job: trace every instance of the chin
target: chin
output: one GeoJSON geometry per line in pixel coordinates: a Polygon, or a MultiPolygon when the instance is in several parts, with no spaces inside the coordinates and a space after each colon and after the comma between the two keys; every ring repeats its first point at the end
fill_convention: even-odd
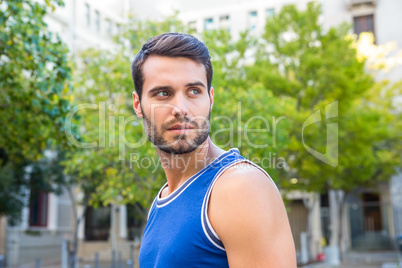
{"type": "Polygon", "coordinates": [[[171,143],[173,145],[169,146],[165,146],[167,145],[161,146],[157,146],[159,149],[167,153],[176,154],[180,155],[183,154],[187,154],[192,152],[198,148],[199,146],[193,140],[190,144],[188,141],[184,140],[176,140],[171,143]]]}
{"type": "Polygon", "coordinates": [[[160,150],[166,153],[178,155],[182,155],[190,153],[196,150],[199,147],[183,146],[177,146],[175,147],[167,147],[169,148],[163,147],[158,147],[160,150]]]}

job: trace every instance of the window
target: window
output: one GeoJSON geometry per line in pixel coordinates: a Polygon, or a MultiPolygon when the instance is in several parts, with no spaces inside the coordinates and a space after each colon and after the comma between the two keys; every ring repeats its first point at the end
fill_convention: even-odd
{"type": "Polygon", "coordinates": [[[86,21],[87,27],[90,27],[91,23],[91,12],[89,4],[86,3],[85,6],[86,21]]]}
{"type": "Polygon", "coordinates": [[[105,207],[97,207],[99,208],[88,207],[85,216],[85,240],[90,241],[107,241],[110,233],[111,221],[111,206],[105,207]]]}
{"type": "Polygon", "coordinates": [[[188,26],[189,30],[195,32],[196,30],[196,21],[190,21],[188,24],[188,26]]]}
{"type": "Polygon", "coordinates": [[[230,16],[228,15],[224,15],[220,17],[220,28],[224,29],[229,32],[230,32],[230,16]]]}
{"type": "Polygon", "coordinates": [[[266,10],[266,18],[270,18],[270,17],[274,16],[275,12],[275,9],[274,8],[270,8],[266,10]]]}
{"type": "Polygon", "coordinates": [[[208,18],[204,20],[204,30],[212,30],[213,28],[213,18],[208,18]]]}
{"type": "Polygon", "coordinates": [[[32,227],[46,227],[47,225],[48,207],[48,193],[44,191],[35,191],[34,188],[31,188],[29,204],[29,226],[32,227]]]}
{"type": "Polygon", "coordinates": [[[248,19],[249,29],[250,31],[254,31],[256,29],[257,25],[258,16],[257,15],[257,11],[252,11],[250,12],[249,13],[248,19]]]}
{"type": "Polygon", "coordinates": [[[249,19],[252,20],[256,20],[257,18],[257,11],[252,11],[250,12],[249,13],[249,19]]]}
{"type": "Polygon", "coordinates": [[[121,25],[120,24],[116,24],[116,34],[120,34],[122,29],[121,30],[121,25]]]}
{"type": "Polygon", "coordinates": [[[375,34],[374,27],[374,18],[373,14],[370,15],[354,17],[354,33],[358,35],[363,32],[370,32],[374,34],[375,34]]]}
{"type": "Polygon", "coordinates": [[[100,15],[99,11],[96,10],[95,13],[95,27],[97,32],[100,33],[101,28],[100,25],[100,15]]]}
{"type": "Polygon", "coordinates": [[[113,25],[111,21],[109,20],[106,21],[107,27],[107,34],[111,36],[113,34],[112,29],[113,29],[113,25]]]}

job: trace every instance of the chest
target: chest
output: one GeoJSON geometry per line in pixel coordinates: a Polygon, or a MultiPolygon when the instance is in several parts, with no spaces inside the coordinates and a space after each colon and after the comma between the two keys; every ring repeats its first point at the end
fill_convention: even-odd
{"type": "Polygon", "coordinates": [[[170,204],[162,207],[155,207],[152,211],[143,236],[140,252],[140,261],[141,267],[227,267],[227,261],[226,252],[216,248],[209,240],[205,234],[205,229],[201,221],[204,193],[194,193],[188,195],[184,195],[179,198],[170,204]]]}

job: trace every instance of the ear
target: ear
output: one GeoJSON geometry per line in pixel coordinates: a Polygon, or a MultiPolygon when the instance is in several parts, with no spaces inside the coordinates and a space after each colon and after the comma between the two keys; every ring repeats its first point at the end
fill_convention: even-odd
{"type": "Polygon", "coordinates": [[[210,95],[209,93],[210,97],[210,109],[211,111],[214,103],[214,89],[212,86],[210,89],[210,95]]]}
{"type": "Polygon", "coordinates": [[[139,118],[143,118],[142,110],[140,104],[140,100],[138,95],[134,90],[133,92],[133,107],[136,114],[139,118]]]}

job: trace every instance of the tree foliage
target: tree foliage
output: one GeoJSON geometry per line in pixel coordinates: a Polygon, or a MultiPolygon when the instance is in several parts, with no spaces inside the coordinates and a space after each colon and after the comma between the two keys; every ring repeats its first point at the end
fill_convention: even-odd
{"type": "Polygon", "coordinates": [[[112,203],[136,203],[147,208],[155,196],[156,192],[163,183],[163,172],[155,150],[147,140],[143,127],[142,119],[137,118],[132,107],[132,94],[134,88],[130,72],[130,64],[141,47],[151,36],[173,30],[180,31],[184,28],[174,15],[161,22],[146,21],[142,22],[132,18],[128,24],[122,26],[123,33],[115,38],[116,44],[116,51],[102,51],[91,49],[79,53],[76,62],[75,72],[73,76],[75,92],[74,99],[74,112],[82,118],[80,125],[80,144],[72,149],[69,154],[70,158],[65,163],[67,173],[72,174],[77,180],[77,184],[94,190],[87,193],[91,196],[91,204],[96,206],[112,203]],[[83,105],[91,105],[86,108],[79,108],[83,105]],[[92,143],[94,145],[82,145],[92,143]]]}
{"type": "MultiPolygon", "coordinates": [[[[282,189],[321,192],[331,189],[340,189],[348,192],[363,185],[368,186],[389,178],[401,164],[401,120],[395,96],[401,93],[402,84],[373,78],[372,66],[382,67],[381,63],[367,66],[367,58],[358,53],[359,42],[348,34],[349,26],[343,25],[327,29],[319,22],[320,6],[312,2],[305,10],[297,10],[294,5],[284,6],[279,13],[268,19],[262,36],[256,36],[246,30],[235,41],[229,32],[222,30],[207,31],[197,35],[209,48],[214,68],[215,101],[211,118],[211,137],[216,144],[225,149],[238,146],[241,153],[267,170],[282,189]],[[317,152],[314,156],[307,148],[317,152]]],[[[91,49],[79,52],[74,59],[74,73],[71,77],[66,47],[57,36],[47,30],[42,18],[61,1],[46,1],[45,5],[35,0],[2,1],[0,8],[0,112],[0,213],[16,216],[24,204],[24,187],[58,191],[53,185],[67,185],[60,164],[61,160],[71,183],[79,187],[83,194],[82,204],[95,206],[113,203],[130,203],[148,207],[165,180],[163,170],[153,145],[146,139],[142,121],[135,116],[132,107],[131,94],[134,89],[129,66],[139,49],[150,37],[166,32],[190,32],[174,15],[161,21],[139,21],[132,17],[126,25],[121,25],[122,33],[115,37],[116,49],[112,51],[91,49]],[[62,151],[55,156],[42,158],[45,149],[62,151]],[[70,77],[75,90],[73,100],[68,82],[70,77]]],[[[77,212],[77,227],[80,221],[77,212]]]]}
{"type": "MultiPolygon", "coordinates": [[[[376,82],[365,70],[365,61],[357,56],[355,40],[349,36],[347,24],[325,30],[319,22],[320,8],[317,4],[309,4],[305,10],[299,12],[294,5],[285,6],[278,14],[267,20],[265,31],[260,39],[245,30],[236,41],[224,30],[207,31],[198,36],[208,45],[214,68],[215,103],[211,119],[211,137],[221,148],[239,147],[242,153],[264,167],[282,188],[321,192],[331,188],[349,191],[358,186],[389,178],[400,161],[398,154],[397,114],[391,98],[398,92],[386,82],[376,82]],[[328,146],[327,141],[327,124],[338,124],[338,155],[327,154],[324,158],[319,159],[306,151],[306,145],[324,155],[328,146]],[[325,119],[325,108],[335,103],[336,117],[325,119]],[[306,120],[317,112],[319,121],[304,127],[306,120]]],[[[158,163],[156,152],[149,142],[131,149],[127,144],[133,144],[144,138],[142,122],[134,117],[131,101],[132,84],[129,65],[140,47],[150,37],[160,33],[172,31],[187,31],[174,15],[161,22],[141,22],[133,20],[123,27],[123,34],[116,38],[119,49],[112,52],[90,50],[82,53],[75,77],[76,86],[78,90],[74,104],[90,103],[98,105],[93,109],[83,109],[77,113],[85,118],[81,134],[85,142],[99,142],[95,149],[81,148],[73,153],[73,160],[69,165],[69,171],[75,170],[83,182],[92,176],[98,185],[92,196],[96,200],[106,203],[118,200],[125,202],[139,202],[144,205],[150,202],[163,182],[161,166],[154,168],[158,163]],[[117,115],[127,122],[119,129],[117,115]],[[105,119],[100,121],[100,111],[105,119]],[[134,155],[136,160],[130,159],[130,154],[134,155]]]]}
{"type": "Polygon", "coordinates": [[[290,127],[284,117],[286,110],[293,107],[291,98],[275,96],[268,86],[259,82],[249,83],[246,71],[246,67],[253,63],[255,57],[250,53],[256,46],[258,40],[247,31],[242,32],[237,40],[234,40],[226,30],[214,30],[204,32],[201,38],[208,45],[214,70],[214,78],[212,84],[215,93],[214,98],[215,104],[212,110],[210,135],[213,141],[220,147],[226,149],[237,147],[243,155],[264,168],[276,182],[280,184],[281,178],[279,174],[286,164],[282,153],[290,127]]]}
{"type": "Polygon", "coordinates": [[[311,2],[304,11],[298,11],[294,5],[285,6],[278,14],[267,20],[265,31],[259,44],[254,64],[247,67],[247,80],[251,86],[254,82],[260,82],[268,87],[277,97],[289,97],[295,100],[295,109],[287,110],[287,116],[292,126],[285,150],[286,158],[289,167],[288,178],[295,177],[299,179],[299,185],[284,184],[287,187],[322,192],[329,188],[340,189],[349,191],[363,184],[367,185],[383,179],[387,179],[395,172],[394,168],[401,163],[397,148],[398,133],[394,123],[398,117],[391,101],[397,92],[394,87],[390,87],[380,81],[376,83],[370,75],[364,71],[365,61],[358,58],[353,39],[348,34],[349,27],[345,24],[327,30],[319,22],[320,6],[311,2]],[[306,150],[306,144],[323,154],[328,150],[327,137],[328,125],[332,123],[338,125],[338,155],[329,155],[320,160],[315,157],[306,150]],[[318,110],[322,118],[314,124],[304,127],[307,118],[318,110]],[[336,117],[326,119],[326,107],[336,101],[336,117]],[[321,160],[334,163],[330,166],[321,160]]]}
{"type": "Polygon", "coordinates": [[[43,19],[46,14],[57,5],[62,4],[62,1],[47,1],[43,4],[37,1],[17,0],[15,1],[2,1],[0,8],[0,89],[0,149],[1,153],[0,164],[0,201],[1,205],[0,214],[17,215],[23,204],[22,186],[27,186],[28,180],[24,178],[24,167],[40,159],[46,148],[62,147],[68,144],[64,132],[64,119],[69,109],[70,88],[68,82],[70,71],[67,56],[67,47],[58,36],[48,31],[43,19]]]}

